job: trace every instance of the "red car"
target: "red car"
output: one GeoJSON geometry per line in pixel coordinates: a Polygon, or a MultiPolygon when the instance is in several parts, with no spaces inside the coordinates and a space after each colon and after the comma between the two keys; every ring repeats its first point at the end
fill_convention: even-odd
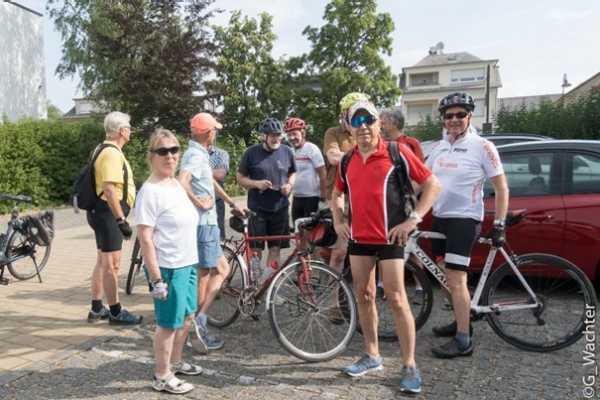
{"type": "MultiPolygon", "coordinates": [[[[550,140],[512,144],[498,147],[508,181],[510,192],[509,210],[527,210],[527,217],[519,224],[509,228],[507,232],[508,241],[514,251],[518,254],[537,252],[550,253],[567,259],[582,269],[599,290],[600,282],[600,141],[566,140],[550,140]]],[[[489,247],[477,244],[472,254],[471,265],[473,270],[482,269],[489,247]]],[[[484,190],[486,211],[494,211],[493,187],[488,182],[484,190]]],[[[494,214],[487,214],[482,229],[482,233],[488,233],[494,214]]],[[[431,223],[426,220],[421,229],[426,230],[431,223]]],[[[497,264],[504,260],[498,255],[496,259],[497,264]]]]}

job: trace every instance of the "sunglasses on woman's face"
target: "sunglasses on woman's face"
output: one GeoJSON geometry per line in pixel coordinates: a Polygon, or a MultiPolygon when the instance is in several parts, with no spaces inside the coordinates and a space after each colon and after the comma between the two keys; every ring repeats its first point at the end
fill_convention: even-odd
{"type": "Polygon", "coordinates": [[[357,115],[352,118],[350,122],[350,125],[354,128],[358,128],[364,124],[368,125],[366,126],[371,126],[376,120],[375,116],[362,114],[363,115],[357,115]]]}
{"type": "Polygon", "coordinates": [[[466,112],[459,112],[455,113],[445,113],[443,117],[446,120],[451,120],[455,117],[460,120],[464,119],[469,114],[466,112]]]}
{"type": "Polygon", "coordinates": [[[163,147],[151,150],[152,153],[161,156],[167,156],[169,153],[173,155],[177,154],[179,152],[180,148],[179,146],[174,146],[169,148],[163,147]]]}

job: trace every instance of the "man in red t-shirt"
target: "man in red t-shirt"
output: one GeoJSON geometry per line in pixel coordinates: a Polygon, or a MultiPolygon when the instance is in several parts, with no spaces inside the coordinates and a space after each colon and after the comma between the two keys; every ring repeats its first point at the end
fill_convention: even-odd
{"type": "Polygon", "coordinates": [[[387,140],[394,140],[401,144],[405,145],[422,161],[424,161],[424,155],[420,143],[416,138],[405,135],[403,131],[405,120],[401,107],[394,107],[382,111],[380,115],[381,127],[387,140]]]}
{"type": "Polygon", "coordinates": [[[343,372],[351,376],[360,376],[383,367],[378,347],[375,275],[375,262],[378,260],[387,301],[393,311],[402,354],[403,368],[401,372],[400,389],[405,392],[419,393],[421,389],[421,378],[415,362],[415,326],[404,286],[404,247],[409,235],[431,207],[440,190],[438,181],[418,158],[404,146],[397,146],[410,178],[420,185],[422,190],[420,198],[414,210],[408,215],[404,212],[403,187],[393,172],[394,164],[390,157],[387,143],[380,136],[380,124],[378,113],[371,102],[359,101],[351,106],[347,114],[348,123],[356,144],[350,155],[343,178],[339,167],[332,198],[332,210],[337,234],[349,239],[350,262],[366,354],[354,364],[344,368],[343,372]],[[349,198],[351,221],[350,227],[343,220],[344,200],[346,192],[349,198]]]}

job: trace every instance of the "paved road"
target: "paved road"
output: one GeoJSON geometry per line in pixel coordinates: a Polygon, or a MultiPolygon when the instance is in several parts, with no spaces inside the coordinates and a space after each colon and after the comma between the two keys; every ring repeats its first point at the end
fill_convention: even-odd
{"type": "MultiPolygon", "coordinates": [[[[349,379],[339,374],[340,368],[361,356],[361,336],[356,334],[348,350],[335,360],[318,364],[304,363],[285,352],[274,338],[267,317],[263,316],[259,321],[242,319],[220,332],[226,341],[226,348],[205,356],[190,352],[186,354],[206,369],[205,375],[189,378],[197,389],[183,398],[196,399],[381,399],[398,398],[397,379],[399,369],[398,346],[394,343],[381,343],[381,352],[384,357],[385,370],[359,379],[349,379]]],[[[582,365],[585,342],[581,341],[567,349],[547,354],[524,352],[505,343],[492,332],[485,322],[477,322],[475,326],[476,351],[472,357],[449,361],[435,359],[430,354],[430,348],[439,341],[431,333],[431,326],[449,319],[449,313],[442,310],[438,296],[432,317],[417,336],[417,357],[424,379],[423,393],[415,398],[439,399],[584,399],[582,378],[591,371],[582,365]]],[[[6,384],[0,386],[0,399],[145,399],[168,398],[165,394],[154,393],[149,386],[153,366],[151,340],[153,326],[151,322],[133,330],[121,329],[109,330],[110,334],[75,346],[57,361],[31,365],[17,371],[20,378],[14,380],[6,379],[10,372],[4,373],[6,384]]],[[[67,217],[57,225],[70,229],[81,223],[81,217],[67,217]]],[[[147,307],[150,303],[140,286],[135,300],[147,307]]]]}

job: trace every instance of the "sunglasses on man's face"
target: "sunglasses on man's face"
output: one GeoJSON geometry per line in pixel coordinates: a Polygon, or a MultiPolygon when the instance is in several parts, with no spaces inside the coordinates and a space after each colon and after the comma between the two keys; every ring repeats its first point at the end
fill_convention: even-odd
{"type": "Polygon", "coordinates": [[[461,120],[468,116],[468,113],[466,112],[458,112],[456,113],[445,113],[443,117],[446,120],[451,120],[455,117],[460,120],[461,120]]]}
{"type": "Polygon", "coordinates": [[[167,156],[169,153],[173,155],[177,154],[179,152],[180,148],[179,146],[175,146],[169,148],[163,147],[151,150],[152,153],[161,156],[167,156]]]}
{"type": "Polygon", "coordinates": [[[369,114],[366,115],[364,114],[360,115],[356,115],[351,119],[350,124],[353,128],[358,128],[364,124],[368,126],[370,126],[376,121],[375,117],[369,114]]]}

